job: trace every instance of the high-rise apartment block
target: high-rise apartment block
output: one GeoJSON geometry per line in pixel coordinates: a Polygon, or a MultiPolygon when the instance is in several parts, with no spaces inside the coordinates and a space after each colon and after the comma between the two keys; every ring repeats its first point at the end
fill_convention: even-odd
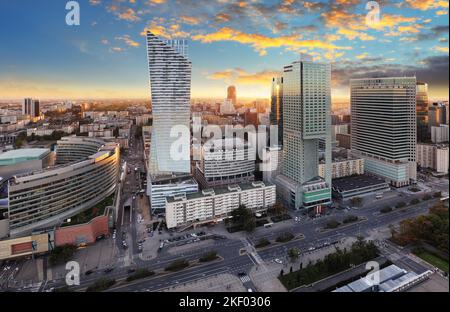
{"type": "Polygon", "coordinates": [[[331,105],[331,91],[330,87],[331,73],[331,68],[329,64],[313,62],[309,57],[302,56],[299,60],[285,66],[282,74],[283,78],[283,93],[282,97],[283,107],[283,160],[282,173],[276,178],[279,191],[278,197],[289,207],[296,209],[320,207],[331,203],[331,121],[330,117],[331,105]],[[319,140],[325,140],[325,179],[318,176],[319,152],[319,140]]]}
{"type": "Polygon", "coordinates": [[[365,171],[383,177],[393,185],[398,187],[407,185],[416,180],[416,77],[390,77],[388,78],[367,78],[350,80],[351,90],[351,118],[352,122],[351,139],[351,147],[353,153],[365,159],[365,171]]]}

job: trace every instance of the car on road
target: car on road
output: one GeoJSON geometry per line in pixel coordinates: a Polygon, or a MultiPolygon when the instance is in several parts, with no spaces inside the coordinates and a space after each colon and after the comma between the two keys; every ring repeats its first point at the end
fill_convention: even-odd
{"type": "Polygon", "coordinates": [[[252,292],[254,291],[250,288],[246,291],[251,292],[252,292]]]}
{"type": "Polygon", "coordinates": [[[108,268],[104,270],[104,273],[109,273],[115,269],[111,267],[112,268],[108,268]]]}
{"type": "Polygon", "coordinates": [[[89,275],[93,273],[93,270],[87,270],[85,273],[85,275],[89,275]]]}
{"type": "Polygon", "coordinates": [[[246,276],[246,273],[244,272],[239,272],[238,275],[238,277],[242,277],[246,276]]]}
{"type": "Polygon", "coordinates": [[[274,263],[283,264],[283,261],[281,259],[277,258],[273,260],[276,262],[274,263]]]}
{"type": "Polygon", "coordinates": [[[136,270],[135,268],[129,268],[127,271],[128,274],[134,273],[136,270]]]}

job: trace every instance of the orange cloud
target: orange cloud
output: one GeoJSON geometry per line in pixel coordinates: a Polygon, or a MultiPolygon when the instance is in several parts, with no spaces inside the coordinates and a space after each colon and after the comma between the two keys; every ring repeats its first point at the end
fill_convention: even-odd
{"type": "Polygon", "coordinates": [[[440,8],[448,8],[449,4],[448,5],[448,1],[440,0],[406,0],[406,1],[412,8],[422,10],[426,10],[440,8]]]}
{"type": "Polygon", "coordinates": [[[267,86],[270,82],[273,77],[279,75],[279,71],[266,70],[254,73],[249,73],[244,70],[239,68],[229,69],[222,71],[216,72],[207,77],[208,79],[215,80],[222,80],[228,83],[233,83],[245,85],[262,85],[267,86]]]}
{"type": "Polygon", "coordinates": [[[168,39],[173,38],[185,38],[190,36],[189,33],[180,30],[180,26],[176,24],[172,24],[167,28],[163,26],[158,24],[156,21],[152,21],[139,35],[146,36],[147,31],[151,32],[156,36],[168,39]]]}
{"type": "Polygon", "coordinates": [[[279,47],[294,48],[309,48],[311,49],[316,48],[330,50],[351,49],[351,47],[345,47],[337,46],[331,43],[318,40],[301,40],[301,37],[297,35],[274,37],[269,37],[258,34],[248,34],[228,27],[224,27],[213,33],[196,35],[192,37],[192,39],[206,43],[210,43],[220,41],[233,41],[251,45],[261,55],[266,55],[266,48],[275,48],[279,47]]]}
{"type": "Polygon", "coordinates": [[[117,14],[117,16],[119,19],[128,21],[133,22],[139,21],[140,19],[136,14],[136,12],[131,8],[127,8],[126,10],[117,14]]]}
{"type": "Polygon", "coordinates": [[[137,42],[131,39],[129,35],[123,35],[125,36],[121,36],[115,37],[116,40],[120,40],[125,42],[128,46],[134,47],[138,47],[140,44],[137,42]]]}

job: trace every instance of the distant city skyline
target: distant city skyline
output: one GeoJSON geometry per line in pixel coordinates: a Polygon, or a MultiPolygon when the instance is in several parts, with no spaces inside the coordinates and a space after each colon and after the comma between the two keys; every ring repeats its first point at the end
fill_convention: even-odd
{"type": "Polygon", "coordinates": [[[189,54],[192,61],[192,98],[227,98],[226,87],[235,85],[238,98],[270,98],[271,80],[283,65],[298,58],[299,53],[309,53],[317,61],[331,62],[332,67],[332,99],[345,100],[349,98],[349,78],[417,75],[417,80],[428,83],[430,100],[448,99],[448,2],[433,0],[379,1],[381,9],[381,22],[375,26],[365,25],[366,2],[357,0],[317,1],[297,1],[275,0],[260,1],[186,0],[79,0],[81,11],[81,26],[66,26],[65,21],[65,1],[34,1],[18,0],[0,2],[0,12],[8,12],[0,21],[0,27],[9,31],[0,33],[0,99],[48,98],[87,99],[148,99],[148,80],[144,30],[148,29],[162,38],[188,39],[190,47],[189,54]]]}

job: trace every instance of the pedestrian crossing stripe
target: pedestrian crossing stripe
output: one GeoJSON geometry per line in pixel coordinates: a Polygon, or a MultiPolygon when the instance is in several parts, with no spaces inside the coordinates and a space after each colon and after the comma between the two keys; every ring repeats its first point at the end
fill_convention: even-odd
{"type": "Polygon", "coordinates": [[[247,275],[240,277],[240,279],[242,282],[243,283],[250,282],[250,279],[248,275],[247,275]]]}

